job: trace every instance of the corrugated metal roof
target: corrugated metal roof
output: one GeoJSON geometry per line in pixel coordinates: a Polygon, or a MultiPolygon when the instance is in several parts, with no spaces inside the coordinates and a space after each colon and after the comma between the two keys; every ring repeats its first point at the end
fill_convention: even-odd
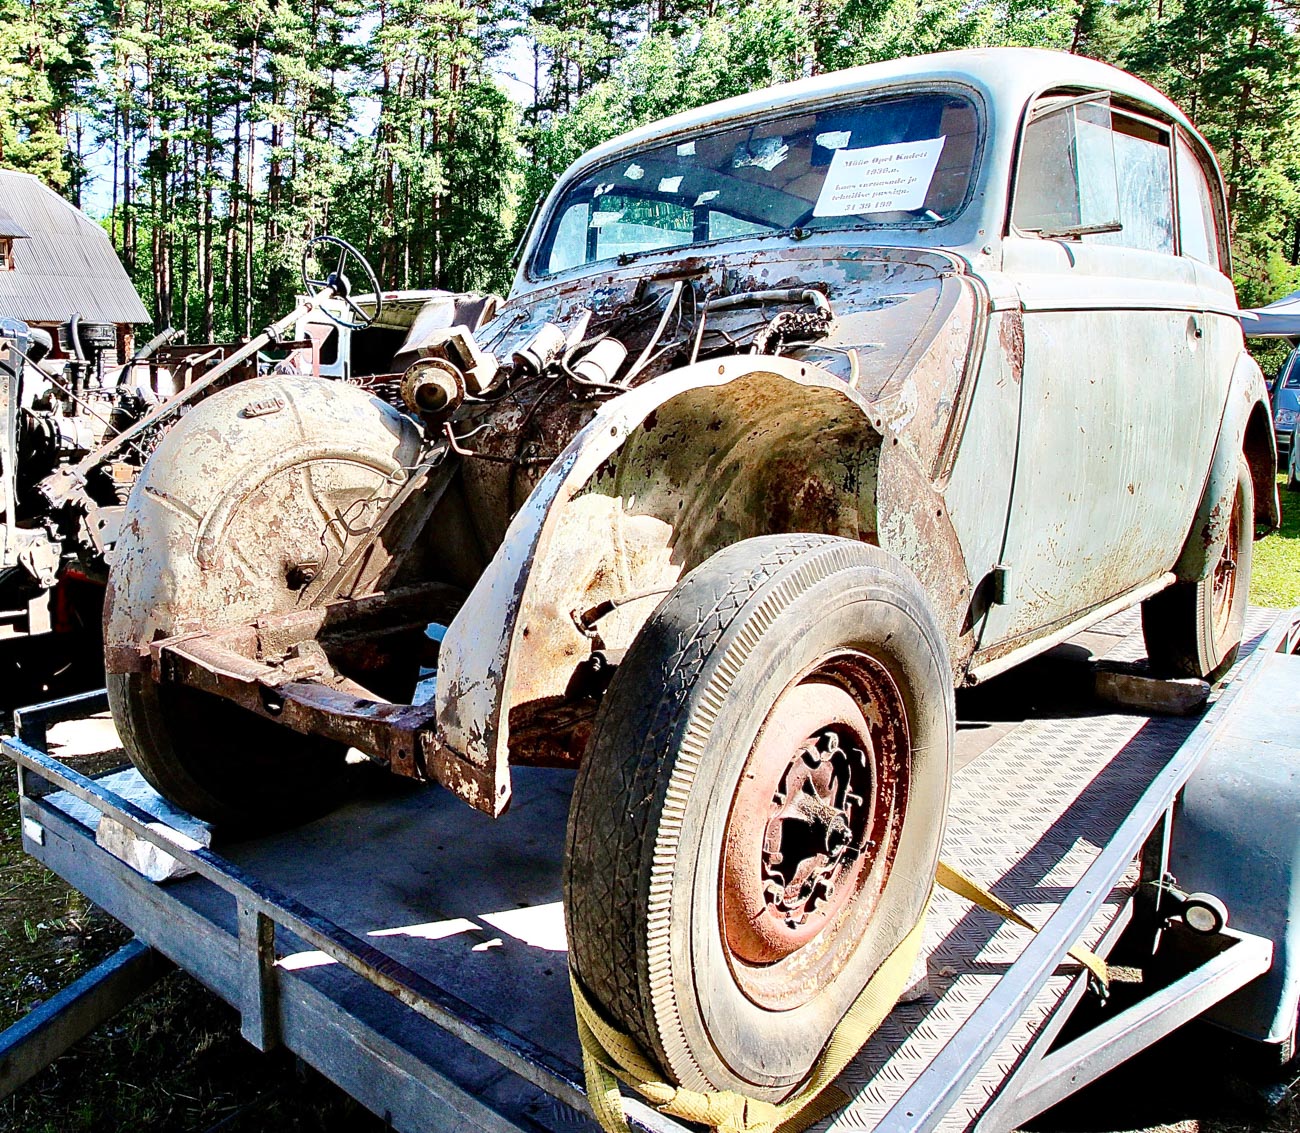
{"type": "Polygon", "coordinates": [[[17,224],[17,222],[0,206],[0,237],[11,238],[28,238],[29,234],[17,224]]]}
{"type": "Polygon", "coordinates": [[[102,228],[30,174],[0,169],[0,208],[31,237],[13,243],[14,270],[0,272],[0,314],[33,322],[65,322],[75,313],[88,321],[114,323],[146,323],[152,321],[102,228]]]}

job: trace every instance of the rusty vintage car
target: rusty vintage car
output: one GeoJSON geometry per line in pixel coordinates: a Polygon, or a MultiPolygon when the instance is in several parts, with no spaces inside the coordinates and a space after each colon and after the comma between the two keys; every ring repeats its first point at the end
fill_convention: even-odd
{"type": "MultiPolygon", "coordinates": [[[[358,384],[267,377],[210,397],[166,433],[130,497],[109,582],[106,622],[110,698],[122,739],[144,775],[183,808],[228,826],[287,819],[332,797],[360,753],[400,774],[434,780],[492,816],[508,807],[512,764],[576,766],[564,884],[572,968],[589,998],[680,1083],[778,1099],[794,1089],[865,982],[923,915],[941,842],[954,742],[954,689],[989,677],[1138,602],[1153,668],[1210,677],[1231,661],[1242,633],[1253,537],[1278,520],[1274,445],[1263,378],[1244,350],[1230,278],[1224,194],[1213,155],[1182,112],[1136,78],[1072,55],[1012,49],[941,54],[812,78],[681,114],[596,148],[569,169],[537,213],[510,296],[481,328],[411,329],[377,378],[358,384]],[[435,668],[434,694],[421,702],[412,689],[435,668]]],[[[344,264],[331,283],[347,299],[344,264]]]]}

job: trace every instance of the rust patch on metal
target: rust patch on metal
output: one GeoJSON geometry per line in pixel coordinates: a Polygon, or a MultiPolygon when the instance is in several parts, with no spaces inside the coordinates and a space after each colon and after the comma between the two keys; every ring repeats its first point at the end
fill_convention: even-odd
{"type": "Polygon", "coordinates": [[[496,816],[510,798],[504,768],[479,764],[449,749],[437,736],[434,705],[393,704],[337,671],[323,644],[333,624],[347,637],[356,639],[368,624],[371,634],[409,627],[412,617],[421,628],[435,612],[430,604],[458,599],[436,583],[432,589],[337,603],[212,632],[192,631],[151,643],[148,648],[152,679],[164,684],[181,684],[234,702],[246,710],[301,733],[320,736],[364,751],[391,771],[412,778],[437,780],[477,808],[496,816]]]}
{"type": "Polygon", "coordinates": [[[788,688],[770,711],[738,781],[729,810],[723,853],[721,907],[726,958],[739,985],[749,999],[773,1009],[795,1008],[834,978],[852,953],[883,892],[894,863],[907,802],[910,739],[906,712],[897,687],[880,660],[848,651],[825,662],[788,688]]]}
{"type": "Polygon", "coordinates": [[[1018,309],[1002,312],[998,328],[999,341],[1002,352],[1007,361],[1008,371],[1014,383],[1020,384],[1024,368],[1025,338],[1023,315],[1018,309]]]}

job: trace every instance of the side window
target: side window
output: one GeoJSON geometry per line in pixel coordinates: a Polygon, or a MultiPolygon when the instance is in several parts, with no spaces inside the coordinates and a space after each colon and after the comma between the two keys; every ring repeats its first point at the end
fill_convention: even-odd
{"type": "Polygon", "coordinates": [[[1048,238],[1074,238],[1083,242],[1169,253],[1175,252],[1171,139],[1168,130],[1148,121],[1112,110],[1107,94],[1075,98],[1048,97],[1033,108],[1023,134],[1012,219],[1016,229],[1048,238]]]}
{"type": "Polygon", "coordinates": [[[1103,94],[1076,98],[1048,98],[1033,107],[1023,132],[1012,217],[1016,229],[1048,238],[1081,237],[1090,234],[1117,232],[1121,228],[1109,97],[1103,94]]]}
{"type": "Polygon", "coordinates": [[[1175,250],[1170,132],[1150,122],[1117,113],[1113,115],[1114,149],[1118,186],[1120,221],[1120,230],[1089,236],[1088,242],[1173,254],[1175,250]]]}
{"type": "Polygon", "coordinates": [[[1220,267],[1218,235],[1215,220],[1214,196],[1204,167],[1190,145],[1180,134],[1176,144],[1176,163],[1180,236],[1182,254],[1216,268],[1220,267]]]}
{"type": "Polygon", "coordinates": [[[581,203],[572,206],[564,212],[555,233],[548,264],[548,271],[554,273],[582,264],[586,261],[588,222],[591,211],[589,203],[581,203]]]}

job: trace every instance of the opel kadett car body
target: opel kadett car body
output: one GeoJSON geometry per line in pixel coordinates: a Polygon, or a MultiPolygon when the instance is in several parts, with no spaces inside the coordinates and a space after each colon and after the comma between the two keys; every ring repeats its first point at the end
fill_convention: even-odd
{"type": "Polygon", "coordinates": [[[987,679],[1117,610],[1140,603],[1153,668],[1210,677],[1230,662],[1242,633],[1252,537],[1278,519],[1274,442],[1263,378],[1244,350],[1228,268],[1227,217],[1216,161],[1183,112],[1134,77],[1067,54],[1003,50],[951,53],[818,77],[684,113],[598,147],[567,171],[537,214],[510,294],[486,324],[409,334],[369,385],[271,377],[210,397],[165,437],[132,494],[110,581],[106,639],[111,701],[123,740],[145,775],[182,806],[222,823],[284,817],[336,786],[350,747],[401,773],[434,779],[491,815],[507,807],[511,764],[577,765],[564,884],[572,969],[589,999],[679,1083],[775,1100],[795,1089],[864,983],[917,925],[932,886],[951,772],[955,687],[987,679]],[[422,658],[437,670],[434,699],[408,704],[422,658]],[[429,656],[429,624],[446,627],[436,660],[429,656]]]}

